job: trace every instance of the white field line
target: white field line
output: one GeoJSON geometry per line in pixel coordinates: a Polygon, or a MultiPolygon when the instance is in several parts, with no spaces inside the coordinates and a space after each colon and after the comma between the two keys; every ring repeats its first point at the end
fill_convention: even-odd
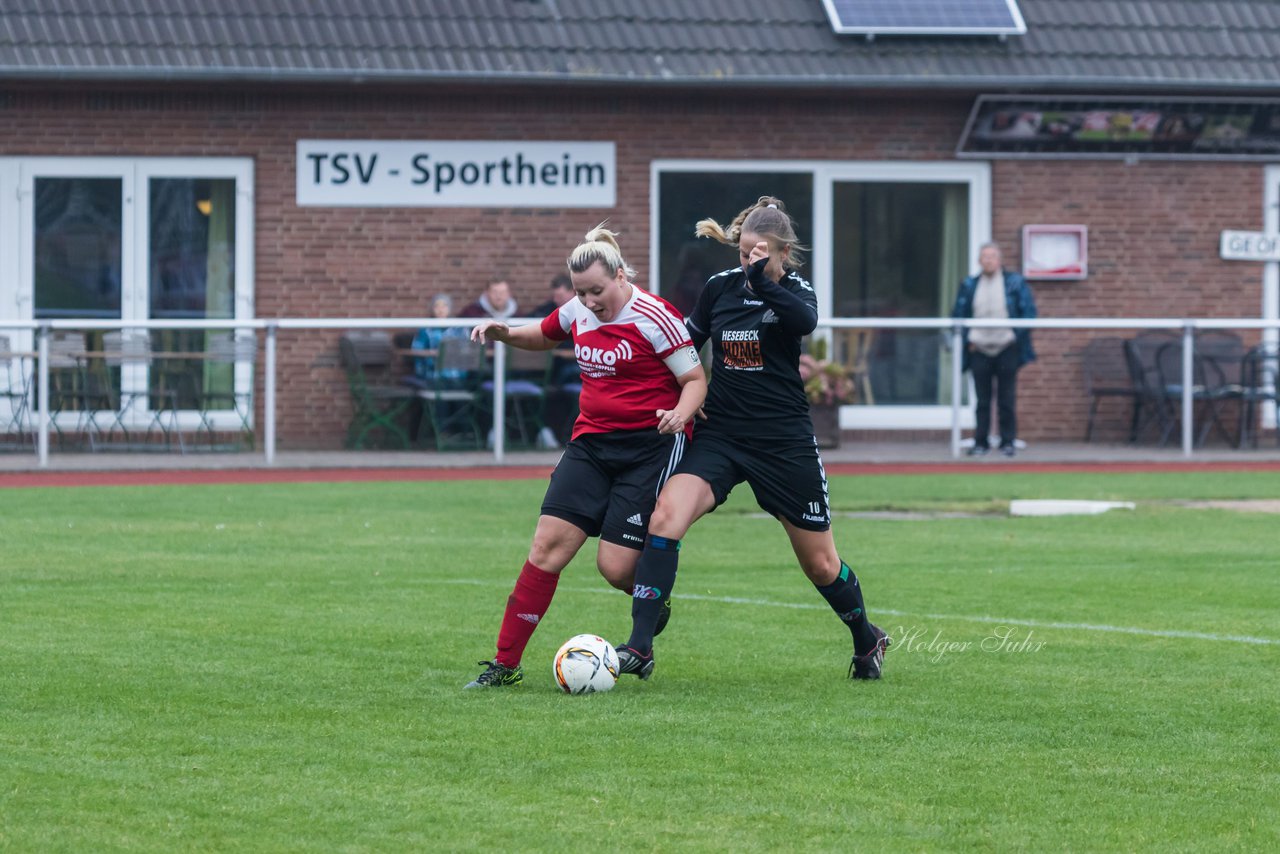
{"type": "MultiPolygon", "coordinates": [[[[1237,643],[1251,645],[1280,645],[1280,639],[1175,630],[1150,629],[1100,624],[1056,622],[986,616],[908,612],[890,609],[874,608],[873,613],[893,616],[960,621],[996,625],[1012,625],[1043,629],[1055,629],[1126,634],[1153,637],[1237,643]]],[[[675,599],[727,604],[828,611],[826,604],[808,603],[790,603],[762,599],[677,593],[675,599]]],[[[427,582],[433,583],[491,587],[510,587],[508,584],[472,579],[434,579],[427,582]]],[[[620,592],[614,589],[565,587],[557,589],[570,593],[607,594],[616,595],[620,592]]]]}

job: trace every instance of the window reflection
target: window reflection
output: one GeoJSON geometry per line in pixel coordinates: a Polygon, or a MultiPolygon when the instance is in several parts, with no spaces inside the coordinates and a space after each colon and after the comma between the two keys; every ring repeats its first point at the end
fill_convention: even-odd
{"type": "Polygon", "coordinates": [[[231,318],[234,312],[234,285],[235,183],[233,179],[156,178],[150,181],[150,316],[156,319],[196,318],[231,318]]]}
{"type": "MultiPolygon", "coordinates": [[[[966,276],[969,233],[967,183],[851,182],[833,184],[833,221],[834,253],[833,314],[838,317],[949,317],[959,282],[966,276]]],[[[936,405],[950,402],[950,355],[940,346],[943,340],[936,331],[880,329],[862,340],[853,341],[848,334],[836,335],[836,354],[853,370],[860,370],[869,380],[859,403],[936,405]]]]}
{"type": "MultiPolygon", "coordinates": [[[[813,220],[813,176],[809,173],[741,172],[724,173],[706,172],[665,172],[660,175],[659,248],[659,269],[654,282],[662,296],[687,315],[694,306],[703,286],[712,275],[734,266],[739,262],[736,249],[708,239],[694,238],[696,221],[710,217],[726,225],[743,209],[765,194],[782,199],[794,221],[802,243],[809,244],[813,220]]],[[[808,261],[799,273],[810,279],[808,261]]]]}
{"type": "Polygon", "coordinates": [[[98,318],[119,318],[121,314],[121,278],[123,195],[122,181],[117,178],[55,178],[37,177],[34,181],[35,212],[34,259],[34,315],[37,319],[71,317],[98,318]]]}
{"type": "MultiPolygon", "coordinates": [[[[203,318],[230,318],[234,316],[235,179],[155,178],[150,180],[149,284],[150,316],[155,319],[203,318]]],[[[151,379],[152,392],[176,394],[178,408],[199,409],[212,394],[229,395],[234,383],[233,365],[183,357],[177,354],[206,352],[209,336],[223,333],[200,330],[157,330],[152,333],[152,347],[158,353],[176,354],[170,358],[160,357],[151,379]]]]}

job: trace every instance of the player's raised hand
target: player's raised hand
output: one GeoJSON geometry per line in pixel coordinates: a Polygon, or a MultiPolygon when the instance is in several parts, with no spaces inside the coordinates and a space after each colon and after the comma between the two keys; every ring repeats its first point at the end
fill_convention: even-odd
{"type": "Polygon", "coordinates": [[[746,273],[749,287],[762,284],[767,278],[766,269],[770,261],[770,257],[768,244],[762,241],[756,244],[750,251],[746,273]]]}

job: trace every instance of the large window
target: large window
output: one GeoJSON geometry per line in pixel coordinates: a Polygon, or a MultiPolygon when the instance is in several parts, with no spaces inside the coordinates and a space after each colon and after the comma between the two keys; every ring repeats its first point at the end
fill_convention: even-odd
{"type": "MultiPolygon", "coordinates": [[[[149,316],[154,319],[233,318],[235,299],[235,180],[229,179],[153,178],[149,182],[149,316]]],[[[158,370],[151,378],[153,393],[168,391],[178,396],[177,405],[184,409],[201,409],[206,401],[216,401],[223,410],[232,408],[234,379],[232,363],[177,357],[165,360],[163,376],[158,370]]],[[[181,354],[206,352],[210,333],[200,330],[160,330],[153,333],[152,344],[155,351],[181,354]]]]}
{"type": "MultiPolygon", "coordinates": [[[[782,200],[801,231],[812,225],[813,175],[808,173],[768,172],[673,172],[660,174],[659,259],[654,287],[686,315],[691,311],[704,284],[712,275],[739,264],[737,251],[714,240],[694,237],[695,224],[701,219],[710,218],[727,227],[738,213],[761,196],[768,195],[782,200]]],[[[809,276],[808,268],[801,268],[801,275],[809,276]]]]}
{"type": "MultiPolygon", "coordinates": [[[[990,168],[984,163],[935,162],[717,161],[657,161],[652,165],[654,246],[651,258],[658,291],[684,310],[691,306],[707,276],[738,263],[733,249],[691,236],[697,219],[710,216],[725,224],[742,208],[764,193],[782,198],[797,221],[799,238],[812,247],[804,273],[817,292],[821,318],[906,317],[948,317],[959,282],[975,268],[979,245],[990,236],[990,168]]],[[[818,332],[831,340],[833,356],[848,363],[860,377],[856,405],[845,406],[840,414],[843,428],[942,429],[950,423],[950,355],[938,331],[882,330],[818,332]]]]}
{"type": "Polygon", "coordinates": [[[235,181],[230,179],[153,178],[149,182],[149,274],[150,315],[158,319],[197,318],[229,318],[234,317],[235,181]]]}
{"type": "Polygon", "coordinates": [[[76,317],[93,318],[119,318],[121,314],[123,215],[123,182],[121,178],[37,177],[34,181],[34,318],[76,317]]]}
{"type": "MultiPolygon", "coordinates": [[[[949,315],[960,280],[968,274],[968,184],[955,183],[836,181],[832,188],[834,243],[832,294],[832,315],[843,317],[936,317],[949,315]]],[[[856,348],[848,344],[838,349],[845,361],[864,360],[870,389],[860,403],[888,405],[949,403],[950,366],[937,331],[875,329],[856,348]]],[[[847,334],[836,339],[854,338],[847,334]]]]}
{"type": "MultiPolygon", "coordinates": [[[[206,158],[0,158],[0,306],[0,319],[104,319],[133,320],[252,319],[252,161],[242,159],[206,158]]],[[[251,365],[201,358],[209,349],[209,334],[201,330],[153,331],[149,340],[155,357],[142,366],[117,363],[109,370],[129,419],[147,420],[164,372],[183,374],[179,403],[183,425],[238,428],[243,420],[228,402],[225,412],[208,412],[209,399],[233,400],[252,391],[251,365]]],[[[85,346],[90,352],[103,349],[104,331],[86,332],[85,346]]],[[[10,332],[20,350],[33,346],[30,332],[10,332]]],[[[172,383],[166,386],[166,406],[173,406],[172,383]]]]}

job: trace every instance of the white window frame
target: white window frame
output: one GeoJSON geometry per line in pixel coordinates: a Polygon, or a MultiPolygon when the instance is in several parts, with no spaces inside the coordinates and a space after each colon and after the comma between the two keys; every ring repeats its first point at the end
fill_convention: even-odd
{"type": "MultiPolygon", "coordinates": [[[[234,320],[254,319],[253,253],[254,229],[253,210],[253,160],[237,158],[140,158],[136,160],[138,193],[135,207],[142,239],[137,244],[142,275],[146,275],[150,264],[149,222],[150,180],[154,178],[197,179],[236,179],[236,194],[234,279],[235,283],[234,320]]],[[[243,426],[239,415],[233,410],[216,410],[205,414],[210,427],[219,430],[236,431],[243,426]]],[[[252,395],[254,365],[237,361],[234,370],[234,391],[237,396],[252,395]]],[[[178,426],[182,429],[194,429],[202,424],[200,413],[193,410],[183,410],[178,412],[178,426]]],[[[149,281],[146,287],[137,288],[138,316],[145,319],[149,311],[149,281]]],[[[253,426],[253,409],[249,408],[249,425],[253,426]]]]}
{"type": "MultiPolygon", "coordinates": [[[[34,223],[33,189],[35,177],[96,177],[119,178],[122,182],[121,321],[148,320],[149,308],[149,182],[151,178],[235,179],[236,197],[234,274],[236,291],[233,317],[238,320],[254,319],[254,210],[253,197],[254,163],[248,158],[0,157],[0,323],[7,319],[30,321],[34,316],[34,223]]],[[[206,414],[213,429],[237,430],[242,426],[239,415],[232,411],[216,411],[206,414]]],[[[253,364],[239,362],[235,368],[235,392],[246,395],[252,392],[253,364]]],[[[137,393],[146,392],[146,372],[135,367],[122,374],[122,390],[137,393]]],[[[192,430],[202,424],[199,411],[189,410],[178,412],[178,427],[192,430]]],[[[16,349],[32,350],[35,339],[30,331],[8,331],[16,349]]],[[[130,411],[128,426],[142,426],[149,421],[151,413],[130,411]]]]}
{"type": "MultiPolygon", "coordinates": [[[[987,161],[828,161],[806,160],[654,160],[651,164],[650,189],[650,257],[651,285],[658,292],[659,247],[660,175],[670,172],[807,172],[813,176],[813,226],[812,283],[817,297],[820,318],[831,318],[835,258],[832,249],[833,221],[832,186],[835,181],[882,182],[962,183],[969,184],[969,270],[976,268],[979,247],[990,240],[992,222],[991,167],[987,161]]],[[[877,405],[842,405],[839,422],[842,429],[950,430],[951,405],[877,405]]],[[[972,404],[961,409],[962,428],[972,428],[975,420],[972,404]]]]}
{"type": "MultiPolygon", "coordinates": [[[[20,203],[19,198],[20,168],[18,159],[0,157],[0,320],[25,319],[21,310],[19,285],[21,262],[21,242],[19,222],[20,203]]],[[[0,334],[7,335],[16,349],[31,350],[31,332],[12,329],[0,329],[0,334]]],[[[28,308],[26,319],[31,316],[28,308]]]]}

